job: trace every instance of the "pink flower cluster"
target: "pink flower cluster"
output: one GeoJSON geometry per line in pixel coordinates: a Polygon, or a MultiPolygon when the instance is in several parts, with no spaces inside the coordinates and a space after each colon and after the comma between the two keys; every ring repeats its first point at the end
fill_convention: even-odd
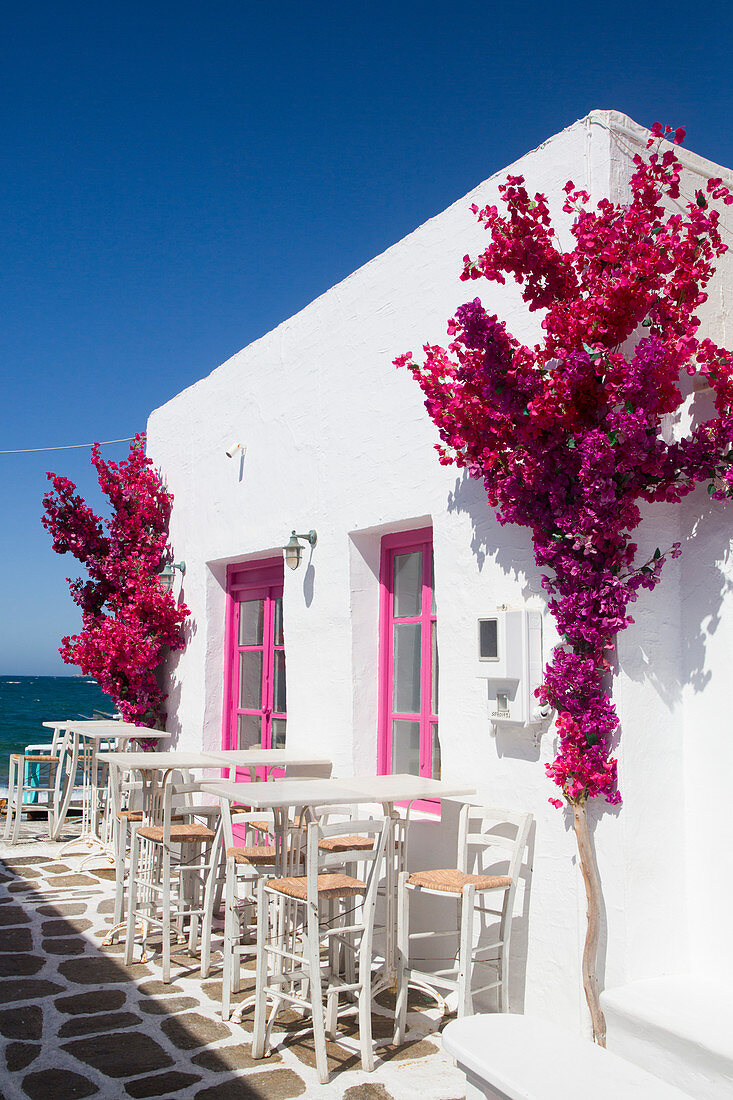
{"type": "Polygon", "coordinates": [[[88,568],[88,580],[69,580],[72,597],[82,610],[83,632],[63,639],[60,652],[65,662],[79,666],[84,674],[93,676],[117,705],[126,721],[161,729],[165,722],[164,695],[155,674],[167,649],[181,649],[184,645],[182,627],[189,610],[161,588],[157,575],[167,556],[167,532],[172,500],[144,450],[145,437],[141,432],[132,442],[129,457],[121,463],[104,462],[97,444],[91,454],[101,487],[112,507],[111,518],[106,522],[96,515],[76,492],[76,486],[66,478],[48,473],[54,490],[44,495],[42,523],[53,536],[53,549],[59,554],[71,553],[88,568]]]}
{"type": "MultiPolygon", "coordinates": [[[[521,285],[529,310],[543,310],[544,342],[531,347],[520,344],[477,298],[459,308],[448,326],[448,349],[426,344],[423,364],[407,353],[394,361],[409,368],[424,392],[426,407],[440,433],[439,461],[458,465],[482,480],[500,522],[530,527],[536,556],[562,641],[547,668],[540,697],[558,710],[559,753],[547,770],[570,804],[602,794],[611,804],[620,800],[611,748],[618,724],[610,693],[609,660],[617,633],[633,621],[627,610],[641,588],[654,589],[667,556],[678,556],[678,544],[639,563],[632,534],[641,521],[639,501],[678,501],[703,480],[715,500],[733,496],[733,354],[698,335],[697,309],[704,301],[716,259],[725,252],[714,202],[733,203],[733,197],[718,178],[670,213],[664,199],[679,199],[682,165],[665,137],[673,132],[654,126],[646,157],[635,156],[629,204],[602,199],[593,207],[588,193],[566,184],[564,210],[575,213],[572,251],[558,250],[545,195],[529,196],[521,176],[511,177],[500,188],[507,215],[490,206],[475,212],[492,239],[478,259],[464,258],[463,278],[504,282],[508,273],[521,285]],[[704,374],[714,391],[718,416],[697,426],[688,437],[668,444],[662,435],[662,418],[683,404],[679,380],[681,371],[704,374]]],[[[673,134],[676,143],[685,136],[681,127],[673,134]]]]}

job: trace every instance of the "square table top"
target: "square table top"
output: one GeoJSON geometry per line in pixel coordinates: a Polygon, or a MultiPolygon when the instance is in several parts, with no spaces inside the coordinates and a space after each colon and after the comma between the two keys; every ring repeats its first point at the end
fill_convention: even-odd
{"type": "Polygon", "coordinates": [[[266,766],[307,765],[325,765],[331,763],[329,758],[322,756],[315,756],[311,753],[287,749],[278,749],[250,748],[252,749],[212,750],[208,755],[217,759],[225,766],[266,766]]]}
{"type": "Polygon", "coordinates": [[[120,767],[146,771],[180,769],[208,768],[217,769],[222,765],[209,753],[180,751],[142,752],[121,752],[103,751],[98,754],[98,759],[102,762],[106,762],[120,767]]]}
{"type": "Polygon", "coordinates": [[[69,729],[88,738],[104,739],[113,737],[124,738],[166,739],[171,735],[165,731],[154,729],[116,720],[81,720],[68,719],[61,721],[46,721],[41,724],[46,728],[55,729],[69,729]]]}
{"type": "Polygon", "coordinates": [[[472,795],[476,793],[475,787],[443,780],[438,780],[407,773],[397,773],[368,776],[354,776],[346,780],[350,788],[367,797],[369,801],[384,802],[426,800],[431,800],[472,795]]]}
{"type": "Polygon", "coordinates": [[[420,799],[436,799],[475,794],[475,788],[407,774],[335,779],[309,779],[275,780],[255,784],[226,781],[205,781],[201,786],[206,793],[245,803],[257,809],[270,807],[277,808],[292,806],[405,801],[409,802],[420,799]]]}

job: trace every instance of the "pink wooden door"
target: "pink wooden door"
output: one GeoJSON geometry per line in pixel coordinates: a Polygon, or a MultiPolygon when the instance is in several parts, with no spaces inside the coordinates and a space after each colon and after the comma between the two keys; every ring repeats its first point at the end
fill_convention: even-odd
{"type": "MultiPolygon", "coordinates": [[[[230,567],[228,581],[227,652],[225,695],[225,719],[222,743],[224,748],[281,748],[285,747],[287,710],[283,624],[283,602],[282,559],[267,562],[255,562],[250,566],[230,567]]],[[[238,779],[246,780],[249,773],[237,771],[238,779]]],[[[278,769],[271,774],[283,774],[278,769]]]]}

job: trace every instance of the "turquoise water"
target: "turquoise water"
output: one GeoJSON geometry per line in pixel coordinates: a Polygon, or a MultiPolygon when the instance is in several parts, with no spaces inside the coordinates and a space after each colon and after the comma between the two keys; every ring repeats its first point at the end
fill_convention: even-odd
{"type": "Polygon", "coordinates": [[[42,727],[43,721],[84,717],[91,718],[96,710],[111,716],[116,707],[95,681],[82,677],[36,677],[8,676],[0,678],[0,785],[3,795],[7,786],[8,757],[11,752],[22,752],[26,745],[37,743],[44,744],[50,741],[53,732],[42,727]]]}

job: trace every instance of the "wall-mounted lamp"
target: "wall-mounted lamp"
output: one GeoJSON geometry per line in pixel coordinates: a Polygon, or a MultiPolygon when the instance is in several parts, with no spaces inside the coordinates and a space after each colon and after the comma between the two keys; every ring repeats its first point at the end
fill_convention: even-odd
{"type": "Polygon", "coordinates": [[[161,567],[158,572],[159,583],[164,592],[169,592],[172,590],[175,576],[175,571],[179,570],[182,577],[186,574],[186,565],[184,561],[177,563],[170,561],[166,561],[161,567]]]}
{"type": "Polygon", "coordinates": [[[302,539],[309,543],[311,547],[315,547],[317,540],[317,535],[315,530],[311,530],[306,534],[297,534],[294,529],[287,544],[283,547],[283,551],[285,563],[290,569],[295,570],[299,567],[301,561],[303,548],[298,540],[302,539]]]}
{"type": "Polygon", "coordinates": [[[226,452],[225,452],[228,458],[233,458],[238,451],[242,451],[242,459],[246,452],[246,446],[240,443],[234,443],[227,448],[226,452]]]}

